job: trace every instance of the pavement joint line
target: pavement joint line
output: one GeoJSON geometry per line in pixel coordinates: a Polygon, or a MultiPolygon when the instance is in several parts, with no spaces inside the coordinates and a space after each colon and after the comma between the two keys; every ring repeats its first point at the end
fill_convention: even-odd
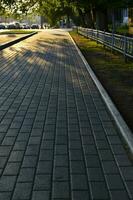
{"type": "Polygon", "coordinates": [[[129,149],[131,153],[132,155],[133,153],[133,137],[132,133],[130,129],[127,125],[120,113],[117,109],[115,105],[112,101],[111,99],[102,85],[96,76],[88,63],[82,53],[69,33],[68,32],[69,37],[71,40],[76,49],[84,64],[91,77],[98,89],[108,109],[112,116],[113,117],[118,129],[119,129],[120,133],[127,144],[129,149]]]}

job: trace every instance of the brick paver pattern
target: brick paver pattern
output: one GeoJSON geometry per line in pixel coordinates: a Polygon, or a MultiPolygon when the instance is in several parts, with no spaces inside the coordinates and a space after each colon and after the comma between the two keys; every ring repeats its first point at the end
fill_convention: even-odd
{"type": "Polygon", "coordinates": [[[64,200],[126,200],[133,199],[133,166],[128,157],[124,149],[115,124],[106,107],[95,85],[85,67],[67,32],[50,30],[38,34],[26,40],[0,52],[0,175],[0,200],[64,200]]]}

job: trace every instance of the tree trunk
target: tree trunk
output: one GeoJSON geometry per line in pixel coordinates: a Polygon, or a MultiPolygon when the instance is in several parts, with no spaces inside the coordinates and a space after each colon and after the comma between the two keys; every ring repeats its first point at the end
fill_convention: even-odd
{"type": "Polygon", "coordinates": [[[84,27],[86,27],[85,16],[80,8],[78,8],[79,15],[81,18],[83,28],[84,27]]]}
{"type": "Polygon", "coordinates": [[[96,13],[96,25],[97,29],[104,31],[108,31],[108,15],[107,10],[97,10],[96,13]]]}

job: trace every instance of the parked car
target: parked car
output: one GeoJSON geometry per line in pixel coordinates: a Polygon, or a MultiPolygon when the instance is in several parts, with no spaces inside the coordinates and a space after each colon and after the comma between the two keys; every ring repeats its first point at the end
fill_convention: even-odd
{"type": "Polygon", "coordinates": [[[27,24],[23,24],[22,27],[23,25],[23,29],[30,29],[30,26],[27,24]]]}
{"type": "Polygon", "coordinates": [[[0,29],[5,29],[7,27],[3,24],[0,24],[0,29]]]}
{"type": "Polygon", "coordinates": [[[39,29],[40,28],[38,24],[32,24],[31,27],[33,29],[39,29]]]}
{"type": "Polygon", "coordinates": [[[11,23],[13,24],[8,24],[7,27],[7,29],[16,29],[16,28],[15,24],[11,23]]]}

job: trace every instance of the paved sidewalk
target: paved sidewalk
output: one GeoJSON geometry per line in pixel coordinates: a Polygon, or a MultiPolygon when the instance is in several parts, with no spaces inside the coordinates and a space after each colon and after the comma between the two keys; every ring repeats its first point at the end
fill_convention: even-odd
{"type": "Polygon", "coordinates": [[[70,39],[67,33],[59,31],[49,30],[32,37],[18,44],[4,50],[0,52],[0,172],[1,176],[0,181],[0,200],[104,200],[129,200],[133,199],[133,165],[129,160],[124,149],[116,127],[100,95],[70,39]]]}

